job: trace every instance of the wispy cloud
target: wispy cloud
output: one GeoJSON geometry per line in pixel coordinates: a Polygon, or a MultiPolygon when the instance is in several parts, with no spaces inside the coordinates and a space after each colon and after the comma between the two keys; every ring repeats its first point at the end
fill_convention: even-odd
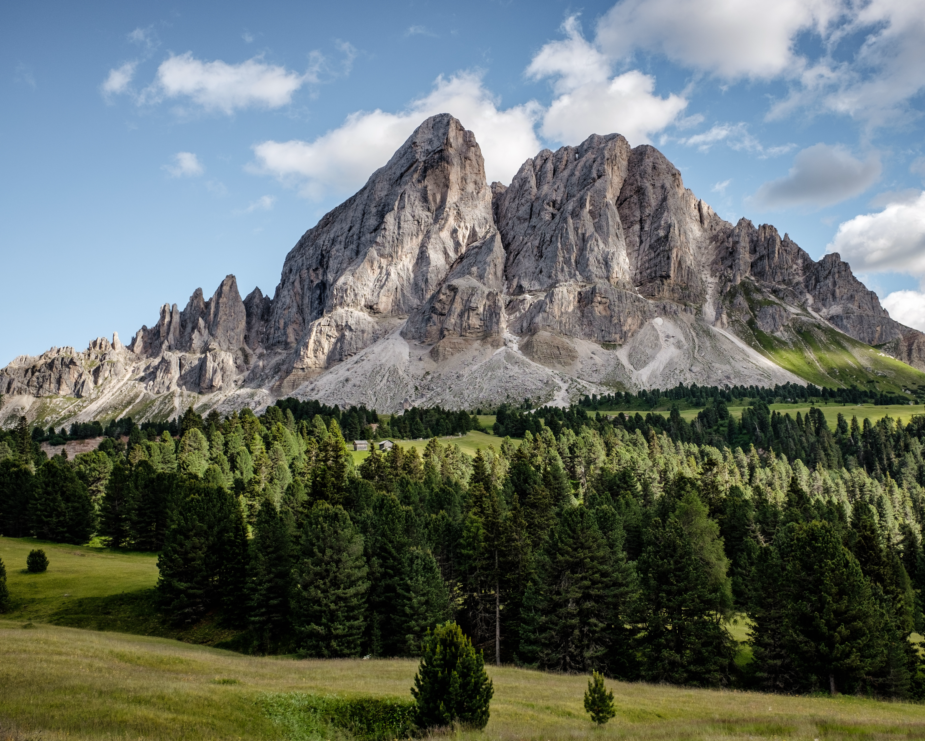
{"type": "Polygon", "coordinates": [[[15,68],[14,77],[14,83],[23,84],[28,86],[34,90],[37,86],[36,79],[33,71],[31,67],[23,63],[18,63],[15,68]]]}
{"type": "Polygon", "coordinates": [[[749,132],[747,124],[743,122],[733,124],[716,124],[707,131],[684,138],[678,139],[679,143],[697,148],[701,152],[705,153],[710,151],[712,147],[720,143],[724,143],[735,151],[744,151],[756,153],[763,158],[778,156],[792,150],[796,145],[789,144],[773,147],[766,147],[754,136],[749,132]]]}
{"type": "Polygon", "coordinates": [[[258,211],[268,211],[272,209],[276,200],[275,196],[268,195],[264,195],[251,203],[244,209],[237,213],[246,214],[258,211]]]}
{"type": "Polygon", "coordinates": [[[411,25],[406,31],[404,35],[405,37],[416,36],[420,36],[437,37],[437,34],[431,31],[425,25],[411,25]]]}
{"type": "Polygon", "coordinates": [[[137,61],[129,61],[116,68],[111,69],[106,79],[102,84],[100,89],[105,99],[110,100],[112,96],[128,92],[136,71],[138,63],[137,61]]]}
{"type": "Polygon", "coordinates": [[[198,177],[204,173],[204,168],[194,153],[188,152],[179,152],[173,156],[173,163],[161,166],[174,178],[189,177],[198,177]]]}
{"type": "Polygon", "coordinates": [[[712,186],[711,191],[724,195],[727,188],[732,182],[731,178],[721,182],[718,182],[712,186]]]}

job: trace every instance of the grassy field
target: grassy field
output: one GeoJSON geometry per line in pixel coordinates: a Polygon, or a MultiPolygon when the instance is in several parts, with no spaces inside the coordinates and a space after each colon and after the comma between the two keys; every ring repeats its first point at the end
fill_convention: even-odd
{"type": "Polygon", "coordinates": [[[156,607],[153,589],[158,579],[157,554],[113,551],[101,547],[65,545],[33,540],[0,537],[0,555],[6,567],[8,587],[12,600],[12,609],[2,617],[22,623],[43,623],[102,631],[114,631],[179,639],[191,643],[214,645],[233,640],[240,632],[222,627],[209,620],[189,628],[178,629],[162,623],[156,607]],[[43,548],[51,564],[45,573],[31,574],[24,569],[28,552],[35,548],[43,548]]]}
{"type": "MultiPolygon", "coordinates": [[[[473,457],[478,449],[486,448],[492,444],[497,450],[502,442],[502,438],[480,432],[473,431],[461,436],[442,437],[437,439],[443,444],[457,445],[465,453],[473,457]]],[[[395,438],[390,438],[403,447],[413,447],[422,455],[428,442],[428,439],[416,440],[402,440],[395,438]]],[[[369,452],[351,451],[355,463],[359,464],[368,456],[369,452]]],[[[513,440],[515,446],[519,441],[513,440]]]]}
{"type": "MultiPolygon", "coordinates": [[[[871,404],[855,405],[832,404],[815,404],[822,412],[830,427],[834,429],[839,412],[850,422],[852,416],[857,416],[859,422],[868,417],[872,423],[888,416],[907,424],[912,416],[925,414],[925,405],[894,405],[876,406],[871,404]]],[[[805,416],[813,405],[805,404],[784,404],[771,404],[770,409],[795,416],[798,412],[805,416]]],[[[679,410],[681,417],[689,421],[695,419],[701,408],[679,410]]],[[[737,418],[741,417],[744,406],[729,406],[730,413],[737,418]]],[[[633,415],[638,411],[644,418],[648,411],[633,410],[624,412],[629,416],[633,415]]],[[[660,409],[652,412],[668,416],[669,410],[660,409]]],[[[601,414],[615,414],[622,410],[611,410],[601,414]]]]}
{"type": "MultiPolygon", "coordinates": [[[[409,660],[296,660],[251,657],[159,639],[43,626],[24,630],[18,622],[0,620],[0,717],[28,738],[33,734],[45,741],[64,739],[295,739],[263,713],[261,699],[276,693],[300,693],[408,697],[417,664],[409,660]]],[[[510,739],[598,738],[633,739],[912,739],[925,737],[925,706],[844,697],[784,697],[742,692],[689,689],[611,682],[618,714],[604,729],[595,729],[581,707],[587,677],[555,675],[506,667],[489,669],[495,690],[490,722],[484,733],[460,733],[459,738],[510,739]]]]}

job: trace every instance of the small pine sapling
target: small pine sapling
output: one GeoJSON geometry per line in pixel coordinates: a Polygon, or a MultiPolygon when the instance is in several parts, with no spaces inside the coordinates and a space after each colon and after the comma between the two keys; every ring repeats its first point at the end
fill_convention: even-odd
{"type": "Polygon", "coordinates": [[[607,690],[604,681],[604,675],[594,670],[592,677],[589,681],[588,688],[584,696],[584,707],[595,723],[601,726],[616,715],[613,692],[607,690]]]}
{"type": "Polygon", "coordinates": [[[32,550],[27,557],[27,570],[31,573],[41,573],[47,570],[49,563],[48,559],[43,550],[39,549],[35,550],[32,550]]]}

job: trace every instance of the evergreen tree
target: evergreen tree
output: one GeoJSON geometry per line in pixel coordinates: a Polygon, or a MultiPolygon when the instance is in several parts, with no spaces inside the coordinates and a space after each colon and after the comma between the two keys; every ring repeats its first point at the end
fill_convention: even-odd
{"type": "Polygon", "coordinates": [[[157,588],[160,605],[171,622],[180,625],[196,623],[211,611],[223,611],[228,622],[237,623],[246,604],[246,533],[241,513],[233,497],[224,489],[193,483],[171,519],[165,537],[164,546],[158,559],[159,577],[157,588]]]}
{"type": "Polygon", "coordinates": [[[734,643],[723,622],[731,607],[731,591],[717,525],[707,518],[707,509],[694,494],[688,492],[665,522],[655,519],[647,535],[647,543],[637,565],[640,576],[642,597],[639,620],[644,626],[644,632],[638,640],[642,678],[648,681],[698,685],[718,685],[727,681],[734,653],[734,643]]]}
{"type": "Polygon", "coordinates": [[[448,622],[436,628],[425,640],[424,651],[411,691],[416,703],[416,725],[423,730],[458,725],[479,730],[486,726],[490,716],[490,701],[493,695],[493,685],[485,672],[482,654],[474,649],[471,642],[456,624],[448,622]]]}
{"type": "MultiPolygon", "coordinates": [[[[781,636],[778,642],[792,664],[790,691],[824,689],[834,694],[838,691],[854,691],[863,685],[864,678],[880,667],[885,659],[880,635],[885,627],[879,619],[869,586],[857,561],[843,545],[836,530],[828,522],[790,522],[777,535],[774,546],[780,558],[780,572],[775,584],[782,613],[775,623],[781,636]]],[[[770,643],[762,634],[767,622],[757,621],[753,631],[757,645],[770,643]]],[[[763,661],[762,652],[757,652],[756,661],[763,661]]]]}
{"type": "Polygon", "coordinates": [[[583,672],[605,668],[614,638],[619,634],[618,625],[622,627],[623,621],[614,598],[618,586],[614,577],[612,556],[593,515],[586,507],[564,509],[539,558],[537,567],[538,621],[535,628],[536,662],[540,667],[565,672],[583,672]]]}
{"type": "Polygon", "coordinates": [[[5,566],[0,558],[0,614],[6,612],[10,606],[10,598],[7,585],[7,575],[5,566]]]}
{"type": "Polygon", "coordinates": [[[406,524],[407,511],[393,494],[375,494],[367,515],[364,530],[364,543],[369,572],[370,590],[368,596],[369,613],[366,628],[366,642],[372,654],[382,656],[396,656],[405,654],[407,641],[403,614],[400,608],[400,589],[407,579],[406,555],[410,546],[406,524]]]}
{"type": "Polygon", "coordinates": [[[366,563],[363,554],[363,539],[342,507],[318,501],[307,514],[301,534],[298,557],[293,570],[294,586],[292,608],[292,618],[300,651],[305,655],[327,657],[357,656],[360,652],[365,622],[365,599],[369,586],[366,563]]]}
{"type": "Polygon", "coordinates": [[[132,543],[131,515],[135,504],[136,494],[133,484],[132,470],[127,466],[118,464],[113,469],[106,486],[106,490],[101,503],[99,521],[99,534],[109,548],[124,548],[132,543]]]}
{"type": "Polygon", "coordinates": [[[250,626],[256,637],[260,650],[267,652],[278,644],[289,628],[289,603],[291,588],[291,547],[287,525],[273,503],[266,499],[259,512],[250,546],[250,554],[248,564],[248,594],[250,626]]]}
{"type": "Polygon", "coordinates": [[[141,461],[132,469],[131,486],[134,494],[129,512],[129,525],[132,547],[144,551],[160,551],[164,546],[170,518],[179,506],[183,498],[182,478],[173,472],[158,472],[146,461],[141,461]]]}
{"type": "Polygon", "coordinates": [[[584,707],[595,723],[601,726],[605,724],[616,715],[613,692],[606,689],[603,675],[594,670],[584,697],[584,707]]]}
{"type": "Polygon", "coordinates": [[[26,537],[31,533],[29,516],[34,483],[34,477],[30,468],[18,460],[10,458],[0,461],[0,534],[9,537],[26,537]]]}
{"type": "Polygon", "coordinates": [[[449,601],[447,592],[435,559],[430,553],[417,548],[410,548],[406,554],[404,572],[405,576],[399,590],[398,612],[404,635],[404,653],[413,656],[420,656],[428,632],[447,619],[449,610],[449,601]]]}
{"type": "Polygon", "coordinates": [[[36,476],[32,499],[31,519],[33,531],[40,539],[77,544],[86,543],[91,538],[96,527],[96,516],[91,499],[86,487],[66,461],[56,456],[43,465],[36,476]]]}
{"type": "Polygon", "coordinates": [[[32,549],[27,557],[27,571],[30,573],[42,573],[46,571],[49,565],[49,561],[43,549],[32,549]]]}
{"type": "Polygon", "coordinates": [[[311,485],[311,502],[327,502],[334,505],[342,504],[345,500],[347,492],[347,476],[349,455],[339,426],[336,420],[332,419],[327,436],[319,445],[317,461],[314,470],[311,485]]]}

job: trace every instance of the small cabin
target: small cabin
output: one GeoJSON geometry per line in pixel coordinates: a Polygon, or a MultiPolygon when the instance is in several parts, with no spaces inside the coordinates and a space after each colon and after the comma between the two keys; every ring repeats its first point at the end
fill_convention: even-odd
{"type": "Polygon", "coordinates": [[[383,451],[389,451],[394,447],[394,443],[390,440],[385,440],[378,443],[379,449],[383,451]]]}
{"type": "Polygon", "coordinates": [[[368,441],[364,440],[354,440],[353,443],[354,451],[369,451],[369,445],[368,441]]]}

